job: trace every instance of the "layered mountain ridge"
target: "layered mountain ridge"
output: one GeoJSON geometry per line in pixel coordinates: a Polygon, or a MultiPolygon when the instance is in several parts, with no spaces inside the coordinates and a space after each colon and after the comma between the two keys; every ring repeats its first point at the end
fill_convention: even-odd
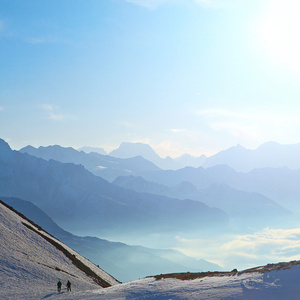
{"type": "Polygon", "coordinates": [[[47,161],[27,154],[9,150],[6,145],[6,150],[13,159],[9,161],[0,160],[0,177],[1,181],[0,188],[0,194],[4,196],[13,197],[29,200],[42,209],[60,225],[73,232],[99,235],[103,234],[130,230],[141,232],[161,232],[168,231],[187,230],[192,227],[204,230],[225,225],[228,220],[227,214],[218,209],[211,208],[198,201],[172,199],[167,197],[147,194],[140,194],[126,189],[120,188],[89,172],[83,166],[70,163],[63,163],[52,160],[47,161]]]}
{"type": "Polygon", "coordinates": [[[201,166],[207,168],[222,164],[225,164],[239,172],[248,172],[254,170],[252,169],[270,167],[274,168],[287,167],[291,169],[296,169],[300,168],[300,144],[281,144],[272,141],[264,143],[255,149],[248,149],[240,145],[237,145],[221,151],[213,155],[209,156],[202,155],[198,157],[186,154],[176,158],[172,158],[168,156],[165,158],[161,158],[148,144],[123,142],[118,148],[110,152],[109,155],[118,158],[133,158],[137,156],[141,156],[164,170],[170,169],[175,170],[181,169],[185,167],[192,167],[197,168],[201,166]]]}

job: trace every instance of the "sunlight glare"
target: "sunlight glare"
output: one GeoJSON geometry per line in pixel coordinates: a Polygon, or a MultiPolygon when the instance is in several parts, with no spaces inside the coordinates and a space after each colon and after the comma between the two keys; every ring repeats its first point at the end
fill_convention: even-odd
{"type": "Polygon", "coordinates": [[[297,72],[300,73],[300,37],[299,33],[300,23],[299,13],[300,9],[300,2],[292,0],[283,1],[281,0],[271,0],[265,12],[262,17],[259,28],[259,34],[263,44],[269,54],[273,56],[273,58],[280,62],[284,63],[297,72]]]}

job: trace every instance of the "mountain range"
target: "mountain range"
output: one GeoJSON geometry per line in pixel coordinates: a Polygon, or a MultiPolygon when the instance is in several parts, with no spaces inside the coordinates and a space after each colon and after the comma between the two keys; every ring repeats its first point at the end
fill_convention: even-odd
{"type": "MultiPolygon", "coordinates": [[[[165,196],[173,198],[198,200],[211,207],[220,208],[232,217],[244,219],[245,214],[248,220],[250,216],[266,215],[260,220],[264,223],[271,221],[276,222],[277,218],[288,216],[288,212],[284,207],[293,210],[299,208],[298,200],[300,189],[298,184],[300,177],[299,169],[283,167],[277,168],[272,167],[262,168],[257,168],[247,172],[239,172],[225,164],[206,168],[202,167],[195,168],[187,167],[177,170],[163,170],[156,167],[144,167],[146,159],[140,166],[118,178],[116,172],[113,183],[121,187],[139,192],[165,196]]],[[[244,161],[238,157],[244,153],[251,153],[252,157],[260,157],[260,161],[263,162],[262,156],[267,157],[265,164],[269,166],[278,165],[287,160],[285,153],[295,153],[288,158],[297,161],[297,146],[298,145],[281,145],[269,142],[263,145],[256,150],[247,150],[241,146],[233,147],[206,159],[206,164],[221,161],[244,161]],[[281,153],[281,158],[273,160],[269,157],[275,157],[266,153],[266,148],[271,153],[281,153]],[[277,149],[287,149],[281,152],[277,149]]],[[[94,170],[97,163],[90,164],[90,157],[86,154],[73,149],[55,146],[37,148],[27,147],[20,150],[45,159],[53,159],[65,162],[81,163],[90,170],[94,170]]],[[[130,153],[137,154],[144,154],[148,151],[148,159],[158,158],[150,146],[139,143],[124,143],[114,153],[127,158],[130,153]]],[[[130,159],[134,161],[142,156],[138,156],[130,159]]],[[[106,170],[110,173],[111,166],[107,166],[106,170]]],[[[106,156],[106,159],[111,159],[111,156],[106,156]]],[[[117,158],[121,161],[125,158],[117,158]]]]}
{"type": "Polygon", "coordinates": [[[118,187],[95,175],[86,170],[83,166],[70,163],[63,163],[52,160],[47,161],[18,151],[12,151],[7,143],[0,140],[0,195],[10,197],[17,197],[32,202],[48,214],[58,224],[73,233],[90,234],[101,236],[121,231],[125,233],[130,230],[131,234],[146,232],[173,232],[190,230],[191,228],[205,230],[210,230],[220,226],[224,228],[228,221],[228,215],[219,209],[211,208],[199,201],[174,199],[163,196],[139,193],[118,187]]]}
{"type": "Polygon", "coordinates": [[[250,150],[238,145],[222,151],[206,159],[206,161],[201,165],[205,168],[212,167],[218,165],[225,164],[236,170],[236,171],[247,172],[260,168],[278,168],[287,167],[291,169],[300,169],[300,144],[288,144],[284,145],[274,142],[268,142],[263,144],[256,149],[250,150]]]}
{"type": "Polygon", "coordinates": [[[204,163],[206,159],[206,155],[202,155],[199,157],[194,157],[188,154],[185,154],[177,158],[172,158],[168,156],[165,158],[161,158],[149,145],[142,143],[135,143],[123,142],[118,148],[110,152],[109,155],[114,157],[126,159],[124,158],[131,158],[141,156],[149,161],[150,161],[160,168],[165,170],[170,169],[178,169],[182,168],[186,166],[192,166],[196,167],[200,166],[204,163]]]}
{"type": "Polygon", "coordinates": [[[145,180],[170,187],[175,186],[184,182],[188,182],[192,184],[198,189],[206,189],[213,185],[226,185],[238,190],[250,193],[258,193],[275,201],[280,205],[292,210],[300,208],[299,198],[300,192],[300,169],[290,169],[286,167],[274,168],[270,167],[266,168],[255,169],[246,173],[236,171],[232,168],[226,165],[218,165],[206,169],[202,167],[196,168],[188,167],[178,170],[163,170],[151,172],[148,172],[140,174],[145,180]]]}
{"type": "Polygon", "coordinates": [[[83,151],[78,151],[70,147],[66,148],[56,145],[52,146],[35,148],[31,146],[27,146],[19,150],[19,152],[28,154],[47,160],[55,160],[64,163],[71,163],[83,165],[84,167],[95,175],[99,176],[109,181],[113,181],[116,177],[124,175],[130,175],[137,174],[141,172],[155,171],[160,169],[156,165],[140,156],[122,159],[100,154],[95,152],[87,153],[83,151]]]}
{"type": "Polygon", "coordinates": [[[219,184],[213,183],[210,186],[203,189],[199,189],[193,184],[187,181],[183,181],[173,186],[166,186],[158,183],[146,181],[144,178],[131,176],[120,176],[114,181],[112,183],[118,186],[136,191],[142,193],[147,193],[161,195],[181,199],[190,199],[200,201],[211,207],[216,207],[226,212],[233,220],[237,221],[241,227],[241,222],[247,226],[251,225],[260,227],[267,226],[278,223],[278,220],[282,220],[290,217],[292,213],[282,206],[278,205],[276,202],[261,194],[253,192],[247,192],[233,188],[228,185],[223,183],[219,184]]]}
{"type": "Polygon", "coordinates": [[[76,150],[81,151],[82,151],[88,154],[94,152],[92,153],[97,153],[103,155],[107,155],[106,151],[102,148],[94,147],[93,147],[86,146],[82,147],[76,150]]]}
{"type": "MultiPolygon", "coordinates": [[[[247,149],[240,145],[235,146],[228,148],[208,157],[204,155],[197,157],[185,154],[177,158],[165,157],[167,158],[161,158],[149,145],[141,143],[133,143],[123,142],[118,148],[110,152],[109,155],[118,158],[132,158],[137,156],[141,156],[146,160],[150,161],[163,170],[177,170],[186,167],[192,167],[197,168],[201,166],[207,168],[224,164],[229,166],[239,172],[248,172],[257,168],[265,168],[269,167],[274,168],[287,167],[291,169],[300,169],[300,144],[281,144],[274,142],[267,142],[261,145],[256,149],[247,149]]],[[[98,151],[102,151],[101,147],[98,151]]]]}
{"type": "MultiPolygon", "coordinates": [[[[58,146],[34,148],[30,146],[14,152],[5,141],[0,140],[0,196],[36,221],[42,224],[52,236],[59,236],[60,241],[50,242],[51,246],[58,244],[76,257],[81,255],[71,251],[76,250],[112,274],[117,274],[125,281],[141,276],[152,275],[157,272],[182,270],[209,269],[218,267],[205,261],[192,259],[174,250],[151,249],[103,240],[109,236],[140,237],[167,235],[186,237],[189,242],[194,238],[202,240],[204,233],[213,241],[218,238],[218,233],[232,234],[232,220],[242,235],[260,230],[268,226],[289,227],[289,219],[296,217],[298,222],[300,170],[298,166],[297,145],[283,145],[267,143],[255,150],[247,150],[240,146],[234,147],[206,159],[202,166],[168,170],[164,170],[141,156],[129,158],[119,158],[94,152],[88,153],[58,146]],[[263,153],[269,157],[264,160],[260,157],[263,153]],[[97,173],[97,169],[107,172],[97,173]],[[106,173],[109,181],[103,178],[106,173]],[[294,161],[293,166],[288,163],[294,161]]],[[[212,296],[225,295],[229,297],[263,299],[271,295],[275,299],[283,295],[293,295],[295,291],[292,275],[298,275],[299,262],[264,266],[243,272],[233,270],[230,274],[206,273],[198,279],[191,279],[190,285],[162,277],[148,278],[119,287],[118,282],[100,268],[90,265],[92,269],[101,270],[101,275],[114,281],[116,287],[107,292],[97,291],[88,292],[90,284],[83,275],[78,275],[76,285],[86,291],[71,299],[101,299],[127,297],[160,297],[184,299],[189,295],[190,299],[197,299],[200,288],[209,300],[212,296]]],[[[53,251],[38,238],[38,243],[42,248],[35,247],[35,239],[26,229],[49,242],[50,236],[37,225],[23,221],[7,221],[4,216],[15,219],[5,208],[1,218],[4,240],[3,247],[16,254],[17,260],[4,251],[4,257],[0,254],[4,279],[15,278],[11,281],[16,287],[15,293],[26,299],[24,287],[31,275],[45,277],[48,285],[53,285],[55,274],[64,270],[64,280],[78,272],[61,263],[63,268],[58,267],[46,257],[39,254],[45,248],[50,259],[53,251]],[[23,239],[19,240],[19,231],[31,240],[38,254],[33,260],[29,243],[23,239]],[[19,242],[20,248],[9,248],[8,239],[19,242]],[[20,262],[24,257],[29,259],[24,266],[20,262]],[[18,283],[17,278],[26,279],[18,283]],[[47,267],[51,274],[47,277],[47,267]]],[[[68,295],[57,295],[49,289],[42,287],[41,281],[35,281],[38,288],[46,298],[68,299],[68,295]]],[[[192,273],[183,273],[173,278],[192,278],[192,273]]],[[[30,290],[31,295],[38,295],[37,291],[30,290]]],[[[5,295],[12,295],[5,287],[5,295]]]]}

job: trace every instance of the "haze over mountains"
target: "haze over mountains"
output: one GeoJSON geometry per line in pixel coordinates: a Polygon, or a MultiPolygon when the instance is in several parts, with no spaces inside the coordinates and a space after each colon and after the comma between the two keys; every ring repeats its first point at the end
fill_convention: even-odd
{"type": "Polygon", "coordinates": [[[300,209],[297,200],[300,193],[300,188],[297,183],[300,179],[300,172],[297,168],[300,157],[298,149],[300,144],[292,145],[281,145],[270,141],[255,150],[248,150],[240,146],[232,147],[206,159],[203,165],[208,168],[200,167],[196,168],[188,167],[176,170],[161,170],[140,155],[155,161],[162,160],[149,145],[138,143],[122,143],[120,147],[109,154],[119,156],[118,161],[114,161],[115,157],[107,156],[101,156],[95,153],[89,154],[77,151],[71,148],[65,148],[58,146],[41,147],[37,149],[29,146],[19,150],[45,159],[53,159],[63,162],[80,163],[95,174],[106,178],[103,172],[104,166],[99,172],[99,164],[106,165],[105,170],[106,174],[115,174],[105,179],[114,179],[113,183],[121,187],[141,193],[155,194],[180,199],[191,199],[203,202],[209,206],[220,208],[232,217],[242,219],[245,214],[248,218],[260,214],[266,217],[261,219],[265,223],[270,221],[277,222],[277,217],[286,217],[289,213],[287,209],[300,209]],[[228,166],[233,165],[238,169],[247,169],[251,171],[241,173],[228,166]],[[292,164],[294,161],[292,169],[283,166],[292,164]]]}
{"type": "Polygon", "coordinates": [[[255,150],[250,150],[245,148],[240,145],[224,150],[210,157],[204,162],[202,166],[206,168],[222,164],[225,164],[231,167],[237,171],[248,172],[254,169],[259,168],[276,168],[287,167],[291,169],[300,169],[300,144],[281,145],[281,144],[274,142],[268,142],[263,144],[255,150]]]}
{"type": "Polygon", "coordinates": [[[114,180],[117,176],[137,174],[144,171],[155,171],[160,169],[149,161],[140,156],[126,159],[122,159],[100,154],[95,152],[92,152],[88,154],[83,151],[78,151],[70,147],[66,148],[56,145],[54,146],[42,147],[36,148],[29,146],[20,149],[20,153],[27,153],[34,156],[48,160],[52,159],[64,163],[69,163],[80,164],[95,175],[99,176],[109,181],[114,180]]]}
{"type": "MultiPolygon", "coordinates": [[[[58,230],[61,240],[105,267],[114,274],[119,274],[121,280],[129,280],[156,272],[162,273],[166,270],[185,270],[217,268],[217,266],[202,260],[195,260],[173,250],[180,249],[191,240],[199,240],[203,239],[203,243],[213,245],[234,239],[233,235],[254,233],[267,227],[289,228],[298,222],[300,188],[299,183],[300,177],[298,145],[281,145],[274,143],[267,143],[255,150],[248,150],[240,146],[232,147],[202,161],[202,166],[193,167],[185,164],[183,168],[176,169],[173,159],[162,159],[146,144],[123,143],[118,149],[109,155],[97,154],[94,148],[90,153],[60,146],[36,147],[28,146],[18,151],[13,151],[5,141],[0,140],[0,196],[15,197],[29,201],[41,209],[59,225],[70,233],[58,230]],[[164,170],[166,161],[172,162],[173,169],[164,170]],[[131,260],[135,262],[130,266],[132,271],[124,274],[131,260]],[[128,246],[123,242],[148,247],[128,246]],[[108,243],[107,239],[116,241],[124,243],[108,243]],[[141,258],[144,263],[138,264],[137,257],[141,258]],[[82,237],[82,235],[95,236],[99,238],[82,237]],[[101,255],[97,255],[99,248],[103,250],[101,255]],[[150,160],[157,160],[160,167],[150,160]],[[264,161],[262,152],[268,157],[264,161]]],[[[200,246],[197,258],[206,259],[207,254],[200,246]]],[[[184,253],[190,253],[188,248],[183,248],[184,253]]],[[[245,255],[244,263],[250,259],[245,255]]]]}
{"type": "Polygon", "coordinates": [[[167,250],[152,249],[139,246],[130,246],[123,243],[109,241],[93,237],[83,237],[77,236],[66,231],[60,227],[48,216],[41,210],[29,201],[25,201],[17,198],[10,198],[2,197],[1,200],[18,211],[37,224],[64,243],[85,257],[89,258],[94,264],[99,265],[107,272],[119,280],[123,282],[129,281],[155,274],[181,272],[195,272],[213,270],[220,270],[221,268],[215,264],[210,263],[204,260],[197,260],[187,256],[177,251],[166,249],[167,250]]]}
{"type": "MultiPolygon", "coordinates": [[[[150,161],[162,169],[172,169],[177,170],[189,166],[197,168],[201,166],[206,168],[218,165],[225,164],[229,166],[237,171],[246,172],[250,171],[256,168],[260,168],[273,167],[271,168],[287,167],[291,169],[296,169],[300,168],[300,144],[283,145],[275,142],[267,142],[253,150],[247,149],[240,145],[235,146],[225,150],[221,151],[214,155],[207,157],[204,155],[197,157],[185,154],[177,158],[168,157],[164,158],[159,157],[149,145],[141,143],[131,143],[121,143],[120,147],[110,152],[109,155],[118,158],[132,158],[137,156],[141,156],[150,161]]],[[[99,148],[101,152],[103,150],[99,148]]]]}
{"type": "MultiPolygon", "coordinates": [[[[119,176],[141,176],[147,181],[171,187],[187,182],[191,183],[198,189],[206,189],[215,184],[220,185],[227,185],[235,189],[244,191],[250,193],[255,192],[263,195],[291,209],[300,208],[297,202],[298,196],[300,192],[300,188],[298,184],[300,176],[300,172],[298,166],[300,166],[300,144],[290,145],[282,145],[272,142],[263,145],[256,150],[248,150],[240,146],[232,147],[206,159],[204,165],[207,168],[201,167],[195,168],[191,167],[187,167],[177,170],[162,170],[141,157],[141,154],[153,159],[157,159],[158,155],[154,153],[150,146],[138,143],[123,143],[120,148],[113,152],[114,153],[124,157],[129,157],[131,152],[133,157],[124,159],[118,158],[119,162],[113,160],[110,156],[105,156],[106,165],[105,170],[97,168],[101,162],[104,166],[103,157],[97,156],[92,158],[86,154],[75,150],[71,148],[63,148],[58,146],[40,147],[38,149],[31,147],[26,147],[19,150],[46,159],[54,159],[63,162],[67,162],[80,163],[96,175],[98,175],[110,181],[114,180],[119,176]],[[246,169],[249,171],[241,173],[235,170],[234,167],[237,169],[246,169]],[[108,177],[104,174],[111,174],[108,177]]],[[[143,192],[165,195],[182,199],[188,197],[196,200],[195,195],[190,196],[191,192],[187,191],[184,196],[177,194],[163,193],[147,190],[142,191],[143,192]]]]}
{"type": "Polygon", "coordinates": [[[162,196],[147,194],[141,194],[115,186],[98,176],[93,175],[82,166],[69,163],[65,164],[52,160],[47,161],[27,154],[11,150],[8,145],[2,140],[0,144],[0,152],[4,155],[0,159],[1,180],[0,195],[18,197],[25,200],[29,200],[42,209],[60,225],[73,232],[105,234],[111,234],[115,232],[131,230],[131,232],[162,232],[167,231],[188,230],[192,227],[204,230],[224,225],[228,220],[226,213],[218,209],[211,208],[198,201],[173,199],[162,196]]]}
{"type": "Polygon", "coordinates": [[[300,188],[299,184],[300,176],[300,169],[290,169],[286,167],[274,168],[267,168],[255,169],[246,173],[238,172],[226,165],[219,165],[205,169],[201,167],[197,168],[188,167],[180,170],[159,171],[144,173],[140,175],[148,181],[164,185],[170,187],[185,182],[191,183],[198,189],[205,189],[215,184],[220,185],[227,185],[235,189],[251,193],[253,192],[258,193],[270,198],[279,204],[292,209],[300,209],[298,201],[300,193],[300,188]]]}
{"type": "Polygon", "coordinates": [[[49,234],[30,220],[0,202],[0,227],[1,239],[0,248],[1,274],[0,278],[1,290],[1,298],[6,299],[70,299],[74,300],[79,299],[93,300],[106,299],[173,299],[223,299],[297,299],[299,291],[299,279],[300,273],[299,260],[287,263],[270,264],[243,271],[234,270],[230,272],[184,273],[159,275],[127,283],[121,284],[108,274],[49,234]],[[65,292],[65,284],[69,279],[72,284],[72,292],[65,292]],[[59,279],[63,284],[61,293],[56,291],[56,283],[59,279]]]}
{"type": "Polygon", "coordinates": [[[211,207],[216,207],[226,212],[233,220],[238,221],[239,227],[243,224],[255,226],[269,226],[272,224],[276,224],[280,219],[287,218],[291,215],[291,212],[271,199],[263,195],[258,193],[242,191],[231,187],[223,183],[219,184],[212,183],[210,186],[203,189],[199,189],[193,184],[187,181],[183,181],[173,186],[167,186],[154,182],[147,181],[141,177],[127,176],[121,176],[116,179],[113,184],[142,193],[148,193],[161,195],[181,199],[190,199],[200,201],[211,207]]]}
{"type": "Polygon", "coordinates": [[[161,158],[149,145],[141,143],[133,143],[123,142],[118,149],[113,150],[108,154],[111,156],[121,158],[132,158],[137,156],[141,156],[146,159],[150,161],[162,169],[179,169],[188,166],[198,167],[204,163],[206,159],[206,155],[202,155],[199,157],[194,157],[188,154],[185,154],[179,157],[174,159],[168,156],[165,158],[161,158]]]}
{"type": "Polygon", "coordinates": [[[84,146],[86,147],[82,147],[76,150],[81,151],[82,151],[89,154],[89,153],[93,153],[91,152],[97,153],[103,155],[107,155],[106,151],[102,148],[94,147],[90,147],[84,146]]]}

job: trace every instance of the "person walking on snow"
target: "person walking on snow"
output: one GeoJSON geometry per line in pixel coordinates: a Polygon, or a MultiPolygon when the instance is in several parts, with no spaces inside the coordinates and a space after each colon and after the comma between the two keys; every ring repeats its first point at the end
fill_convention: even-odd
{"type": "Polygon", "coordinates": [[[67,291],[71,291],[71,284],[69,280],[68,281],[66,285],[67,287],[67,291]]]}
{"type": "Polygon", "coordinates": [[[61,292],[61,288],[62,284],[60,280],[59,280],[57,284],[58,293],[59,292],[61,292]]]}

